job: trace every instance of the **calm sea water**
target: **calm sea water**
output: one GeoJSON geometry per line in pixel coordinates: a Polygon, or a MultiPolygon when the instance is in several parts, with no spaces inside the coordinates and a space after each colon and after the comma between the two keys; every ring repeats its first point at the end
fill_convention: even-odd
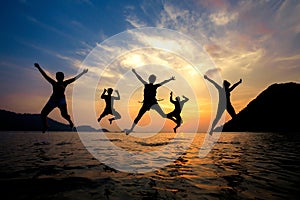
{"type": "MultiPolygon", "coordinates": [[[[86,150],[77,133],[56,132],[43,134],[36,132],[0,132],[0,173],[1,195],[2,199],[135,199],[286,199],[298,199],[300,184],[300,134],[248,133],[223,133],[209,154],[204,158],[199,158],[198,153],[204,138],[205,134],[197,134],[189,148],[186,152],[181,152],[177,159],[162,168],[146,173],[129,173],[116,170],[102,163],[96,159],[86,150]]],[[[107,133],[107,137],[117,146],[132,152],[148,152],[160,150],[175,136],[170,133],[161,133],[149,138],[137,138],[119,133],[107,133]]],[[[117,156],[108,151],[102,151],[109,156],[117,156]]],[[[182,138],[189,137],[189,134],[183,134],[182,138]]],[[[91,135],[104,133],[87,133],[91,135]]],[[[162,155],[170,153],[168,152],[161,152],[162,155]]],[[[146,163],[141,163],[142,168],[146,163]]]]}

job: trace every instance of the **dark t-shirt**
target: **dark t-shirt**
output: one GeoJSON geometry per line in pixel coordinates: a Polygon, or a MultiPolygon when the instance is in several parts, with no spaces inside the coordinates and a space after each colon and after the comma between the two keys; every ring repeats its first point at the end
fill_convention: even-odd
{"type": "Polygon", "coordinates": [[[57,82],[55,81],[51,82],[53,90],[53,92],[51,96],[52,98],[56,99],[60,99],[65,98],[65,90],[68,84],[72,83],[75,79],[73,80],[74,79],[70,79],[62,82],[57,82]]]}
{"type": "Polygon", "coordinates": [[[157,102],[156,96],[157,90],[157,88],[161,86],[160,84],[155,84],[149,83],[151,84],[144,84],[144,101],[142,102],[149,104],[156,104],[157,102]]]}
{"type": "Polygon", "coordinates": [[[229,89],[225,89],[226,100],[226,104],[231,104],[230,101],[230,90],[229,89]]]}
{"type": "Polygon", "coordinates": [[[182,108],[181,107],[180,103],[177,101],[173,101],[175,102],[172,102],[175,106],[174,112],[175,111],[177,112],[180,113],[182,108]]]}
{"type": "Polygon", "coordinates": [[[112,109],[112,105],[113,101],[112,100],[112,96],[108,95],[104,95],[103,98],[105,101],[106,105],[105,109],[106,111],[110,111],[111,113],[112,109]]]}

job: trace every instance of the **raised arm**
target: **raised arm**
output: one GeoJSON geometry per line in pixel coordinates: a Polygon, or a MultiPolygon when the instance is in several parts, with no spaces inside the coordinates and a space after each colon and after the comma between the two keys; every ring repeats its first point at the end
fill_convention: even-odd
{"type": "Polygon", "coordinates": [[[170,92],[170,101],[171,103],[175,103],[175,101],[173,99],[173,92],[170,92]]]}
{"type": "Polygon", "coordinates": [[[135,74],[139,81],[140,80],[143,84],[147,84],[147,82],[146,81],[142,79],[142,77],[138,74],[137,73],[135,69],[132,69],[132,72],[135,74]]]}
{"type": "Polygon", "coordinates": [[[65,82],[69,84],[80,78],[81,76],[88,72],[88,69],[84,69],[81,73],[76,76],[65,81],[65,82]]]}
{"type": "Polygon", "coordinates": [[[165,80],[158,84],[163,85],[171,81],[171,80],[175,80],[175,77],[173,76],[169,79],[165,80]]]}
{"type": "Polygon", "coordinates": [[[183,95],[182,98],[183,96],[183,98],[182,102],[184,103],[188,101],[189,101],[189,97],[188,99],[187,97],[183,95]]]}
{"type": "Polygon", "coordinates": [[[216,82],[211,79],[206,75],[204,75],[204,79],[208,80],[210,82],[217,88],[221,88],[221,86],[216,83],[216,82]]]}
{"type": "Polygon", "coordinates": [[[107,90],[105,88],[103,92],[101,95],[101,99],[104,99],[105,98],[105,94],[107,90]]]}
{"type": "Polygon", "coordinates": [[[117,95],[118,96],[113,98],[116,100],[120,100],[120,95],[118,91],[119,90],[115,90],[115,91],[117,95]]]}
{"type": "Polygon", "coordinates": [[[52,84],[55,83],[55,80],[54,80],[46,74],[44,70],[42,69],[38,63],[34,63],[34,65],[39,71],[46,80],[52,84]]]}
{"type": "Polygon", "coordinates": [[[230,92],[235,89],[238,85],[242,83],[242,79],[239,80],[239,81],[232,85],[233,86],[229,88],[229,90],[230,92]]]}

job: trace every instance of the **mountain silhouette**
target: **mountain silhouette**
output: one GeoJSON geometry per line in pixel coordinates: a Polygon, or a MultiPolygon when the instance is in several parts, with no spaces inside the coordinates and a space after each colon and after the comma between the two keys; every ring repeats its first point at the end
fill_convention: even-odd
{"type": "Polygon", "coordinates": [[[243,131],[252,132],[300,132],[299,116],[300,110],[300,84],[291,82],[287,83],[273,84],[266,89],[262,92],[253,100],[241,111],[237,114],[236,118],[232,119],[226,123],[222,127],[218,127],[216,130],[221,130],[225,132],[245,132],[243,131]]]}
{"type": "MultiPolygon", "coordinates": [[[[4,110],[0,110],[0,131],[41,131],[42,129],[42,122],[40,114],[21,114],[8,111],[4,110]]],[[[61,123],[50,118],[48,118],[49,127],[49,131],[71,131],[71,129],[69,125],[61,123]]],[[[77,130],[81,131],[92,132],[108,132],[108,130],[104,129],[95,129],[89,126],[79,126],[78,125],[77,130]]]]}

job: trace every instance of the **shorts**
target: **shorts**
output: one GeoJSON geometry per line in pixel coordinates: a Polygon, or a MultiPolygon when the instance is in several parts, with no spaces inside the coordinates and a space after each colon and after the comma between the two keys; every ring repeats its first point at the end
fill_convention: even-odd
{"type": "Polygon", "coordinates": [[[64,105],[66,105],[66,99],[64,98],[56,99],[51,97],[47,103],[49,105],[53,107],[58,107],[64,105]]]}

